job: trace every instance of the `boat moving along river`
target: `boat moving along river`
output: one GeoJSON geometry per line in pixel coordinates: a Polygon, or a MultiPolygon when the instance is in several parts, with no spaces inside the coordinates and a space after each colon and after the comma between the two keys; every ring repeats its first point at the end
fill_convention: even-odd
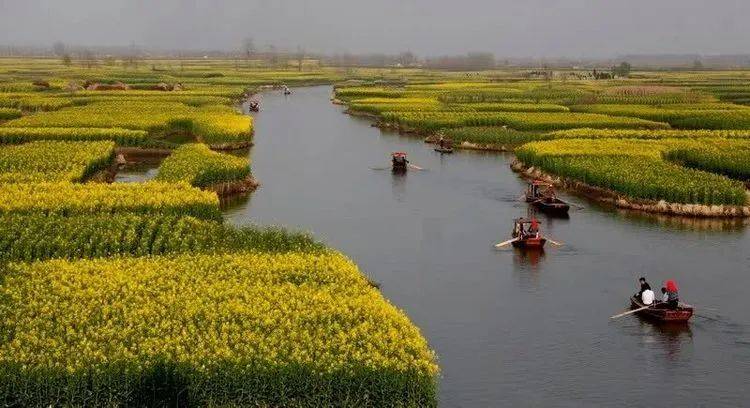
{"type": "Polygon", "coordinates": [[[561,216],[567,216],[570,206],[565,202],[557,197],[552,184],[539,180],[533,180],[529,185],[525,193],[525,200],[538,210],[550,215],[561,216]]]}
{"type": "Polygon", "coordinates": [[[666,302],[656,302],[652,305],[649,306],[642,303],[636,296],[632,296],[630,300],[631,302],[631,310],[639,310],[633,313],[650,321],[665,323],[687,323],[689,319],[693,316],[694,310],[692,306],[681,304],[675,309],[670,309],[666,302]]]}
{"type": "Polygon", "coordinates": [[[498,249],[511,243],[514,248],[534,250],[543,250],[544,246],[548,241],[554,245],[560,246],[562,244],[545,237],[542,234],[539,225],[541,224],[537,219],[532,217],[531,219],[519,218],[514,220],[514,226],[512,234],[512,239],[497,244],[494,246],[498,249]]]}

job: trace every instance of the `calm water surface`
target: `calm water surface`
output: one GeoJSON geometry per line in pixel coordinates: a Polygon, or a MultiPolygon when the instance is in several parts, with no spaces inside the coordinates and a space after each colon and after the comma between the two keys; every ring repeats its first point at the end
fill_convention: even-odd
{"type": "Polygon", "coordinates": [[[492,244],[509,238],[512,218],[527,214],[526,204],[517,201],[525,185],[508,167],[511,156],[463,151],[442,157],[418,139],[380,132],[367,121],[342,114],[342,108],[329,103],[330,87],[295,89],[294,95],[265,94],[255,123],[256,145],[251,152],[254,173],[263,185],[249,198],[232,204],[226,216],[234,224],[275,224],[306,230],[352,257],[371,278],[382,284],[382,292],[420,327],[439,357],[441,407],[540,406],[741,406],[750,404],[750,299],[750,234],[746,225],[728,222],[695,222],[620,212],[571,196],[564,197],[579,206],[566,221],[542,218],[545,233],[566,246],[549,249],[541,256],[525,255],[512,249],[494,250],[492,244]],[[655,287],[668,277],[678,280],[682,300],[695,305],[706,318],[696,317],[686,329],[668,330],[629,316],[612,322],[608,317],[624,309],[640,275],[646,275],[655,287]],[[398,176],[385,169],[392,151],[407,151],[413,163],[427,169],[398,176]]]}

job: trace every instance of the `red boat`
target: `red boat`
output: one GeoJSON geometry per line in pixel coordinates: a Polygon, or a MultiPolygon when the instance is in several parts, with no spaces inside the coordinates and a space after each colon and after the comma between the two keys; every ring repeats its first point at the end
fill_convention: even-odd
{"type": "Polygon", "coordinates": [[[514,227],[512,236],[515,240],[512,242],[513,248],[532,249],[542,250],[547,240],[542,235],[539,226],[540,222],[534,218],[530,219],[519,218],[519,219],[514,220],[514,227]]]}
{"type": "MultiPolygon", "coordinates": [[[[669,309],[665,302],[658,302],[654,305],[646,309],[636,312],[635,314],[646,319],[658,322],[667,323],[687,323],[692,316],[694,311],[693,306],[681,305],[676,309],[669,309]]],[[[637,309],[647,307],[634,296],[631,299],[631,309],[637,309]]]]}

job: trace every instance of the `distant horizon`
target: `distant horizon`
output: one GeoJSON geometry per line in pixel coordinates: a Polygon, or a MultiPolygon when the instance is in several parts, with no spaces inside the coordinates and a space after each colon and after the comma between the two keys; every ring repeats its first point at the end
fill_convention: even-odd
{"type": "MultiPolygon", "coordinates": [[[[473,49],[453,53],[421,54],[409,49],[398,49],[374,52],[351,50],[330,51],[310,49],[301,47],[304,53],[312,55],[323,55],[327,56],[338,55],[396,55],[406,52],[410,52],[422,59],[449,56],[456,56],[474,53],[489,53],[494,55],[496,59],[501,60],[506,59],[517,60],[536,59],[593,61],[612,60],[633,57],[684,57],[688,58],[745,57],[750,57],[750,51],[729,53],[702,53],[697,51],[687,52],[657,52],[645,53],[631,52],[597,56],[593,55],[582,55],[578,56],[568,55],[507,55],[495,53],[489,50],[473,49]]],[[[52,51],[55,43],[60,43],[76,51],[91,50],[124,50],[135,49],[141,52],[153,52],[169,54],[189,53],[194,54],[204,53],[225,54],[243,54],[242,47],[227,48],[171,47],[135,43],[123,44],[87,44],[67,43],[63,41],[56,41],[49,43],[39,43],[25,44],[0,42],[0,49],[20,49],[52,51]]],[[[264,46],[257,47],[255,53],[262,54],[271,52],[286,53],[298,53],[299,47],[284,47],[268,44],[264,46]],[[269,51],[268,46],[273,47],[273,51],[269,51]]]]}
{"type": "Polygon", "coordinates": [[[289,50],[301,47],[316,53],[335,54],[352,53],[359,54],[411,52],[423,56],[455,55],[470,51],[490,52],[501,58],[529,58],[610,59],[625,55],[684,54],[711,55],[733,55],[749,53],[744,19],[750,14],[750,2],[739,0],[719,0],[709,3],[704,0],[632,0],[628,2],[602,2],[598,0],[471,0],[458,3],[438,0],[382,0],[376,3],[339,0],[319,0],[315,2],[296,0],[164,0],[157,3],[141,0],[70,0],[63,2],[48,0],[11,1],[0,0],[0,40],[14,46],[37,46],[58,41],[87,47],[110,44],[126,47],[133,43],[154,49],[213,50],[229,51],[240,48],[245,38],[253,38],[255,47],[262,50],[270,44],[289,50]]]}

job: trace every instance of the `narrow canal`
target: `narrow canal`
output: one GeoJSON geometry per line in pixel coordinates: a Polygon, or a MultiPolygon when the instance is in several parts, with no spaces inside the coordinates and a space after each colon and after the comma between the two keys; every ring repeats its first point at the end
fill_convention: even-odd
{"type": "Polygon", "coordinates": [[[617,211],[566,195],[578,207],[567,220],[541,219],[547,235],[566,244],[560,248],[551,247],[541,256],[524,255],[511,249],[495,250],[492,244],[509,238],[512,219],[526,214],[526,204],[517,201],[525,183],[507,168],[512,156],[465,151],[442,157],[416,138],[381,132],[366,120],[350,117],[329,102],[331,87],[296,88],[293,95],[263,94],[262,111],[255,115],[255,146],[250,153],[254,173],[263,185],[251,197],[228,208],[226,217],[235,224],[275,224],[310,232],[354,259],[371,278],[381,284],[384,295],[408,314],[437,352],[441,368],[440,403],[447,407],[530,406],[645,406],[654,403],[672,406],[740,406],[750,402],[750,299],[750,232],[743,224],[646,217],[617,211]],[[687,328],[663,329],[631,316],[612,321],[608,317],[624,309],[642,274],[656,287],[669,277],[678,280],[682,300],[696,306],[699,314],[687,328]],[[427,169],[398,176],[385,169],[392,151],[408,151],[412,163],[427,169]]]}

